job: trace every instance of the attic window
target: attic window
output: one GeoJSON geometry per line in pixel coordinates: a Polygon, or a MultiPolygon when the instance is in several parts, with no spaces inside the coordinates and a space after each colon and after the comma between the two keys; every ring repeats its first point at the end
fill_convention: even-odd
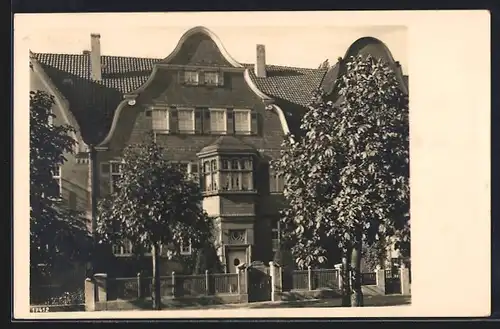
{"type": "Polygon", "coordinates": [[[204,80],[205,84],[210,85],[218,85],[219,81],[219,76],[218,72],[205,72],[204,76],[204,80]]]}
{"type": "Polygon", "coordinates": [[[198,84],[199,79],[199,75],[198,72],[194,71],[185,71],[184,74],[184,80],[186,84],[198,84]]]}

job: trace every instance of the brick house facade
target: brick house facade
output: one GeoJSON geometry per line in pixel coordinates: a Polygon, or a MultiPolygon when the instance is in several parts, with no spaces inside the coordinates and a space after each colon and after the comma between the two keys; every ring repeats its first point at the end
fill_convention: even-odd
{"type": "MultiPolygon", "coordinates": [[[[113,190],[115,180],[120,174],[121,152],[127,145],[143,141],[146,135],[153,132],[156,142],[166,147],[167,157],[178,163],[192,178],[199,179],[204,195],[203,206],[210,216],[214,216],[219,230],[219,256],[229,272],[234,272],[237,264],[254,260],[271,261],[279,240],[278,215],[282,200],[283,180],[269,170],[269,160],[278,157],[283,136],[289,132],[296,132],[313,91],[320,86],[335,99],[337,77],[346,69],[342,60],[329,69],[309,69],[270,65],[266,63],[264,45],[257,45],[255,64],[240,64],[226,52],[220,40],[209,30],[203,27],[194,27],[184,34],[171,54],[162,59],[107,56],[101,54],[99,34],[91,34],[91,50],[78,54],[61,54],[31,53],[31,90],[43,90],[55,95],[56,123],[69,124],[76,128],[75,138],[78,142],[75,155],[70,155],[56,178],[60,180],[63,197],[72,208],[86,212],[90,229],[92,202],[113,190]],[[95,149],[95,165],[91,168],[89,157],[89,149],[95,149]],[[96,174],[92,183],[93,169],[96,174]]],[[[403,89],[407,91],[407,79],[383,43],[373,38],[361,38],[348,49],[344,58],[358,54],[371,54],[385,59],[395,67],[403,89]]],[[[114,255],[106,262],[113,268],[130,268],[130,262],[125,260],[132,250],[125,244],[113,248],[114,255]]],[[[182,265],[174,264],[166,267],[165,272],[182,265]]],[[[187,257],[192,252],[187,245],[184,251],[187,257]]]]}

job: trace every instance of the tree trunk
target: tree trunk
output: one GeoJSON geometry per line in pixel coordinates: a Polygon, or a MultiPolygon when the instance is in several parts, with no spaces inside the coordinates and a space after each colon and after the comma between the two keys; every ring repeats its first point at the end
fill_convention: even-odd
{"type": "Polygon", "coordinates": [[[159,252],[158,243],[154,243],[153,246],[152,251],[153,255],[152,256],[153,278],[153,309],[156,310],[161,310],[161,300],[160,277],[160,271],[159,256],[159,252]]]}
{"type": "Polygon", "coordinates": [[[343,248],[342,253],[342,266],[341,270],[342,282],[342,306],[345,307],[351,307],[350,292],[351,288],[350,287],[350,279],[349,272],[350,274],[349,267],[350,252],[349,248],[343,248]]]}
{"type": "Polygon", "coordinates": [[[363,306],[363,297],[361,285],[361,270],[362,244],[361,237],[362,236],[358,235],[355,243],[352,250],[351,257],[351,283],[352,287],[351,302],[351,307],[356,307],[363,306]]]}

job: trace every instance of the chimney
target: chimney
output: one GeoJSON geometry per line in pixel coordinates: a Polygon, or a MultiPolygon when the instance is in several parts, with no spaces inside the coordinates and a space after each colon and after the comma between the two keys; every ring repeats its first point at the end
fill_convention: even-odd
{"type": "Polygon", "coordinates": [[[255,75],[258,77],[266,78],[266,66],[265,51],[265,47],[266,46],[258,44],[256,48],[256,56],[255,71],[255,75]]]}
{"type": "Polygon", "coordinates": [[[95,33],[91,34],[91,49],[90,53],[91,59],[91,78],[98,81],[101,80],[102,76],[101,71],[101,55],[100,38],[100,34],[96,34],[95,33]]]}

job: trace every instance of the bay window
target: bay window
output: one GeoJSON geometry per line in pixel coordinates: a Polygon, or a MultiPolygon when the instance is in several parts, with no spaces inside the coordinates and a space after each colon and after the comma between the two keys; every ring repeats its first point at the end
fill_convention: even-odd
{"type": "Polygon", "coordinates": [[[214,191],[218,190],[219,183],[218,170],[218,158],[211,158],[203,160],[203,190],[207,192],[214,191]]]}
{"type": "Polygon", "coordinates": [[[253,166],[251,157],[241,157],[237,158],[223,157],[222,160],[222,167],[220,171],[221,181],[225,183],[221,186],[222,190],[245,191],[249,190],[253,190],[253,166]]]}

